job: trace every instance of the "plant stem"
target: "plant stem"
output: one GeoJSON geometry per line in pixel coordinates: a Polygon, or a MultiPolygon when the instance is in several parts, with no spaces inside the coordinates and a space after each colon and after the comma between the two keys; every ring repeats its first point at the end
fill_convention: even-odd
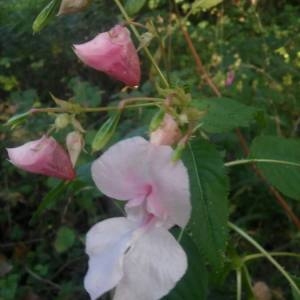
{"type": "MultiPolygon", "coordinates": [[[[86,108],[82,107],[75,110],[77,111],[71,111],[65,108],[56,107],[54,108],[33,108],[29,111],[33,114],[36,113],[46,112],[44,113],[77,113],[75,114],[82,113],[96,112],[109,111],[118,110],[122,109],[118,106],[106,106],[108,107],[90,108],[91,107],[86,108]]],[[[126,104],[125,103],[124,108],[128,109],[144,107],[153,106],[159,106],[157,105],[163,102],[158,102],[158,101],[156,102],[137,104],[128,105],[126,104]]]]}
{"type": "MultiPolygon", "coordinates": [[[[184,27],[180,18],[181,17],[177,17],[181,30],[193,57],[197,68],[197,72],[201,78],[202,76],[207,84],[211,89],[217,97],[221,97],[222,95],[220,91],[216,85],[211,78],[209,74],[206,70],[203,64],[199,54],[196,49],[188,32],[184,27]]],[[[253,169],[258,178],[260,178],[268,187],[270,194],[273,195],[277,202],[282,208],[297,228],[300,229],[300,221],[282,195],[269,183],[267,179],[259,169],[253,164],[253,169]]],[[[245,156],[248,156],[250,151],[246,140],[239,128],[238,127],[235,131],[241,147],[245,156]]]]}
{"type": "MultiPolygon", "coordinates": [[[[118,7],[123,16],[129,24],[130,27],[137,39],[141,42],[141,36],[137,30],[134,24],[134,23],[131,22],[131,20],[123,6],[119,0],[114,0],[114,1],[118,7]]],[[[158,73],[166,88],[170,87],[169,86],[169,84],[166,78],[155,61],[147,46],[143,47],[143,48],[146,54],[158,73]]]]}
{"type": "MultiPolygon", "coordinates": [[[[272,256],[293,257],[295,257],[300,259],[300,254],[287,252],[270,252],[269,254],[272,256]]],[[[252,254],[248,255],[243,258],[243,262],[248,262],[248,261],[264,257],[264,254],[258,253],[254,254],[252,254]]]]}
{"type": "Polygon", "coordinates": [[[288,161],[277,160],[267,159],[240,159],[242,160],[229,161],[231,162],[224,163],[224,166],[228,167],[245,164],[258,162],[267,163],[282,164],[287,165],[300,167],[300,164],[288,161]]]}
{"type": "Polygon", "coordinates": [[[237,300],[242,300],[242,273],[240,268],[236,269],[236,276],[237,292],[237,300]]]}
{"type": "Polygon", "coordinates": [[[268,253],[265,249],[243,230],[232,223],[228,221],[228,226],[249,242],[253,246],[278,270],[286,279],[294,289],[299,295],[300,297],[300,290],[297,285],[294,281],[281,265],[268,253]]]}

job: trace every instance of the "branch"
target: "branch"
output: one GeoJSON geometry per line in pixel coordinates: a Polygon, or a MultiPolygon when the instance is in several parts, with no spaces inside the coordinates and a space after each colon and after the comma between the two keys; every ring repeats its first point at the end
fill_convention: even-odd
{"type": "MultiPolygon", "coordinates": [[[[192,41],[188,31],[186,30],[184,26],[181,22],[179,18],[178,19],[179,25],[187,44],[196,64],[196,69],[199,76],[205,80],[207,84],[211,89],[217,97],[221,97],[222,95],[220,91],[213,81],[210,76],[206,70],[198,53],[192,41]]],[[[257,176],[268,186],[269,192],[273,195],[277,202],[282,208],[297,228],[300,229],[300,221],[288,204],[282,195],[271,185],[270,185],[268,181],[262,173],[257,167],[257,166],[253,164],[252,167],[257,176]]],[[[248,156],[250,151],[246,140],[238,127],[236,130],[236,134],[239,140],[242,149],[245,156],[248,156]]]]}

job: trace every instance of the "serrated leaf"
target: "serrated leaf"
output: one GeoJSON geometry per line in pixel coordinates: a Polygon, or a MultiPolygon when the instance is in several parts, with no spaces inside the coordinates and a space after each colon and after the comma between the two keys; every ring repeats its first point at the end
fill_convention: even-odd
{"type": "Polygon", "coordinates": [[[258,112],[258,108],[251,107],[240,103],[234,100],[227,98],[212,98],[208,99],[205,99],[193,102],[193,105],[197,108],[201,110],[206,110],[207,113],[202,117],[200,121],[202,124],[201,128],[210,133],[219,133],[226,132],[238,127],[244,127],[248,126],[254,118],[256,113],[258,112]]]}
{"type": "Polygon", "coordinates": [[[142,9],[146,2],[146,0],[127,0],[125,3],[125,9],[128,14],[129,15],[131,16],[136,14],[137,13],[142,9]]]}
{"type": "Polygon", "coordinates": [[[58,230],[54,244],[54,246],[57,252],[61,253],[66,251],[67,250],[74,244],[76,235],[75,236],[75,232],[72,229],[65,226],[63,226],[58,230]]]}
{"type": "Polygon", "coordinates": [[[192,202],[192,216],[188,228],[191,232],[191,236],[198,247],[200,251],[215,271],[219,271],[223,264],[228,233],[227,229],[228,213],[228,201],[227,197],[228,189],[228,179],[225,172],[223,162],[219,154],[214,146],[203,140],[197,140],[190,144],[185,154],[183,159],[188,169],[190,181],[192,202]]]}
{"type": "Polygon", "coordinates": [[[254,139],[250,149],[250,158],[257,159],[269,159],[282,161],[286,161],[287,164],[268,163],[260,162],[257,165],[269,182],[281,192],[287,196],[295,199],[300,200],[300,167],[296,165],[291,165],[294,163],[300,165],[300,141],[295,139],[289,139],[273,136],[261,136],[254,139]]]}
{"type": "Polygon", "coordinates": [[[180,242],[186,253],[188,258],[188,268],[185,274],[172,291],[168,295],[163,298],[163,300],[177,300],[186,299],[184,300],[206,299],[207,292],[208,278],[208,273],[205,264],[205,262],[193,240],[186,234],[184,234],[180,242]]]}

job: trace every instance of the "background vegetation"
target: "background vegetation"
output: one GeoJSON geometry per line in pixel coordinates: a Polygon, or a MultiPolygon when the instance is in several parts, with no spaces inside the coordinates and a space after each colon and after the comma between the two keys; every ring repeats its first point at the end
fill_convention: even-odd
{"type": "MultiPolygon", "coordinates": [[[[87,130],[85,152],[81,155],[77,170],[78,178],[61,191],[57,192],[58,181],[26,173],[13,167],[7,160],[5,149],[39,137],[47,131],[56,116],[43,114],[30,117],[24,124],[13,129],[4,125],[9,118],[18,113],[23,113],[32,107],[53,106],[49,92],[62,99],[73,99],[83,105],[95,107],[116,101],[126,95],[140,95],[155,96],[155,72],[141,51],[143,78],[141,88],[136,91],[124,91],[121,84],[81,64],[72,51],[72,44],[91,39],[97,32],[105,31],[123,19],[112,1],[96,0],[83,12],[67,16],[57,17],[39,34],[32,34],[32,22],[48,0],[11,0],[0,2],[0,116],[2,124],[0,130],[1,147],[0,178],[0,300],[22,299],[26,300],[53,299],[57,300],[78,299],[89,299],[81,284],[87,267],[87,258],[84,253],[84,236],[88,229],[99,220],[119,213],[119,209],[106,200],[94,186],[89,174],[89,164],[96,156],[91,153],[91,143],[96,131],[107,117],[104,112],[80,116],[80,121],[87,130]]],[[[205,131],[226,161],[242,158],[244,154],[238,137],[232,128],[242,126],[242,133],[248,142],[258,135],[298,139],[300,131],[300,7],[298,1],[244,0],[227,0],[208,11],[197,11],[190,16],[187,26],[189,34],[206,70],[222,95],[255,108],[255,117],[251,120],[237,107],[237,122],[231,112],[226,115],[226,108],[216,112],[205,131]],[[235,74],[232,84],[225,84],[229,73],[235,74]],[[234,123],[219,124],[219,118],[230,120],[234,123]]],[[[237,166],[227,171],[230,179],[229,210],[230,220],[242,227],[269,252],[286,252],[299,254],[300,246],[299,224],[288,215],[281,202],[270,193],[270,187],[256,175],[251,167],[237,166]]],[[[160,0],[148,0],[134,16],[135,21],[145,23],[151,21],[159,37],[152,41],[150,49],[173,85],[184,87],[196,100],[216,96],[207,83],[205,72],[200,76],[183,34],[179,27],[170,37],[167,32],[175,22],[175,15],[184,17],[193,1],[181,0],[174,1],[160,0]]],[[[236,299],[236,274],[229,271],[237,267],[244,256],[254,252],[254,248],[233,232],[227,244],[225,266],[216,277],[210,271],[202,283],[208,300],[236,299]]],[[[249,262],[247,271],[251,277],[248,287],[259,281],[265,282],[274,299],[300,299],[267,260],[257,259],[249,262]]],[[[139,134],[147,136],[148,124],[155,111],[151,109],[126,112],[111,143],[128,136],[139,134]]],[[[298,257],[278,257],[295,281],[300,283],[300,266],[298,257]]],[[[300,216],[299,192],[285,192],[285,201],[294,216],[300,216]]],[[[245,288],[243,292],[243,299],[253,299],[254,295],[245,288]]],[[[54,134],[62,142],[68,128],[54,134]]],[[[282,154],[289,150],[282,142],[282,154]]],[[[196,277],[201,275],[201,267],[195,271],[196,277]]],[[[196,295],[189,299],[202,299],[196,295]]]]}

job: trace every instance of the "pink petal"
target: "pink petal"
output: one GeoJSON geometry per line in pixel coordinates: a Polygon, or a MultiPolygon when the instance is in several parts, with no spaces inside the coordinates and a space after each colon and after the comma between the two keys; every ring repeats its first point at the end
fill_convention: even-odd
{"type": "Polygon", "coordinates": [[[126,254],[124,260],[124,275],[118,285],[113,300],[157,300],[167,294],[176,284],[184,274],[187,268],[187,259],[184,251],[172,235],[165,229],[161,227],[154,227],[141,236],[126,254]]]}
{"type": "Polygon", "coordinates": [[[186,169],[181,161],[175,163],[171,161],[172,148],[168,146],[158,146],[152,144],[140,137],[134,137],[117,143],[110,148],[98,159],[92,164],[92,176],[98,188],[109,197],[121,200],[128,200],[135,201],[147,196],[147,211],[153,214],[164,221],[165,220],[170,226],[177,224],[183,227],[188,221],[191,212],[188,174],[186,169]]]}
{"type": "Polygon", "coordinates": [[[190,217],[191,211],[189,184],[189,180],[187,170],[181,161],[173,162],[171,159],[173,148],[166,146],[154,146],[156,148],[152,153],[152,157],[148,159],[152,162],[149,166],[149,171],[150,175],[153,180],[152,184],[153,190],[147,200],[147,210],[157,216],[161,206],[165,209],[168,217],[168,223],[172,226],[176,224],[182,227],[186,225],[190,217]]]}
{"type": "Polygon", "coordinates": [[[139,85],[140,79],[140,64],[136,49],[130,37],[130,32],[124,26],[116,25],[109,31],[98,34],[95,38],[85,43],[74,45],[74,50],[77,56],[87,65],[95,69],[106,73],[116,79],[121,81],[130,86],[134,86],[139,85]]]}
{"type": "Polygon", "coordinates": [[[130,245],[133,233],[136,228],[136,226],[125,218],[112,218],[98,223],[89,230],[86,240],[86,252],[89,256],[89,268],[84,280],[84,285],[92,300],[96,299],[117,285],[123,275],[123,262],[124,254],[130,245]]]}
{"type": "Polygon", "coordinates": [[[20,168],[26,171],[67,180],[71,180],[75,178],[76,175],[69,157],[65,150],[62,147],[54,138],[50,137],[43,136],[41,139],[25,143],[24,145],[14,148],[9,148],[7,149],[10,161],[15,165],[20,168]]]}

